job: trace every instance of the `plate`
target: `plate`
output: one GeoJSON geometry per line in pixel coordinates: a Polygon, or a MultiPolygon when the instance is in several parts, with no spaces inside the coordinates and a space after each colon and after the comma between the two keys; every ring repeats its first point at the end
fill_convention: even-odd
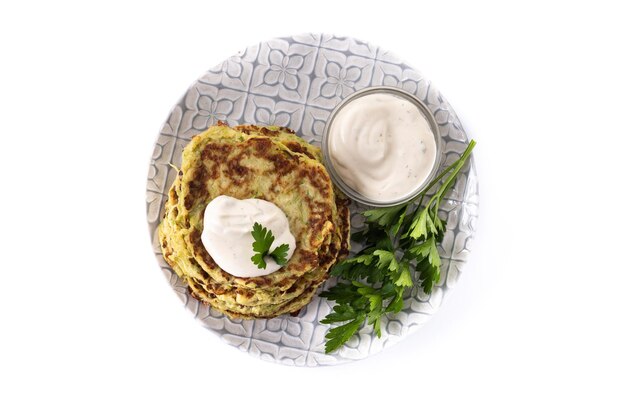
{"type": "MultiPolygon", "coordinates": [[[[320,34],[304,34],[274,39],[251,46],[208,71],[193,84],[171,111],[161,130],[155,144],[147,181],[147,218],[155,255],[172,288],[195,318],[227,343],[258,358],[285,364],[304,366],[330,365],[364,358],[398,342],[424,325],[437,310],[448,292],[457,282],[470,252],[478,210],[478,184],[473,158],[465,168],[440,208],[447,218],[448,228],[440,248],[442,263],[441,281],[429,296],[415,288],[406,296],[404,310],[382,322],[382,338],[376,338],[371,327],[365,327],[340,350],[330,355],[324,353],[324,336],[330,326],[319,323],[333,307],[326,299],[317,297],[295,317],[287,316],[270,319],[245,320],[232,319],[204,305],[189,295],[185,284],[164,261],[158,241],[157,227],[162,217],[167,194],[177,172],[170,165],[180,166],[182,150],[192,137],[220,120],[233,126],[239,124],[279,125],[291,128],[301,137],[319,146],[325,124],[332,111],[345,97],[363,88],[382,85],[398,87],[419,97],[433,113],[439,126],[444,144],[442,162],[444,167],[456,160],[466,147],[468,139],[454,110],[434,86],[415,69],[392,54],[372,44],[351,38],[320,34]]],[[[362,206],[352,204],[351,210],[352,231],[363,228],[362,206]]],[[[323,288],[333,285],[334,281],[329,279],[323,288]]]]}

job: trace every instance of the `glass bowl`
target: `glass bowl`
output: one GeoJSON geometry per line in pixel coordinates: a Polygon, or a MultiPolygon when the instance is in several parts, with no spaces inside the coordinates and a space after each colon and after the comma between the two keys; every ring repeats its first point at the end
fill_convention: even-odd
{"type": "Polygon", "coordinates": [[[422,101],[412,94],[398,88],[382,86],[364,88],[356,92],[347,97],[332,111],[324,129],[321,146],[325,164],[333,182],[351,199],[364,205],[379,207],[389,207],[402,204],[414,198],[422,192],[427,185],[434,179],[441,163],[442,145],[442,141],[437,122],[429,109],[422,101]],[[365,196],[350,186],[343,180],[333,164],[329,149],[329,135],[334,121],[337,116],[347,104],[359,98],[375,93],[390,94],[406,100],[415,105],[427,121],[433,134],[435,141],[435,160],[430,172],[422,184],[410,193],[396,200],[388,201],[378,201],[369,197],[365,196]]]}

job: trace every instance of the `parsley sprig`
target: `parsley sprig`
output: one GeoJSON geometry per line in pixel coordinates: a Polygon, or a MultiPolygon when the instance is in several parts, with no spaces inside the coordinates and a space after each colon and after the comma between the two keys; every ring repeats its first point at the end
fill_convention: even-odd
{"type": "Polygon", "coordinates": [[[419,272],[418,286],[427,294],[431,293],[434,286],[440,281],[441,261],[437,246],[443,239],[446,229],[446,221],[438,216],[441,200],[455,183],[456,178],[468,159],[476,143],[472,140],[458,160],[442,171],[418,196],[404,204],[365,211],[366,230],[352,234],[352,239],[362,244],[364,248],[354,256],[337,263],[330,271],[331,275],[339,277],[338,283],[320,295],[336,302],[333,310],[320,322],[326,324],[344,323],[329,330],[326,336],[325,352],[330,353],[345,344],[365,323],[372,325],[377,336],[381,338],[381,318],[388,313],[399,313],[403,308],[403,296],[406,289],[414,285],[411,270],[419,272]],[[424,203],[427,193],[440,182],[442,186],[424,203]]]}
{"type": "Polygon", "coordinates": [[[257,222],[255,222],[251,233],[254,239],[252,246],[255,253],[255,255],[251,257],[252,262],[260,269],[265,269],[267,266],[265,259],[266,255],[272,257],[278,265],[285,265],[287,261],[287,255],[289,248],[289,244],[282,244],[278,246],[272,251],[270,252],[271,247],[275,239],[272,232],[257,222]]]}

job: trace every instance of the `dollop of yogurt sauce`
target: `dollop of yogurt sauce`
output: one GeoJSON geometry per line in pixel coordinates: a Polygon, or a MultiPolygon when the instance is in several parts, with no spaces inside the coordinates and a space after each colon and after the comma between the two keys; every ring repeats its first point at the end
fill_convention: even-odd
{"type": "Polygon", "coordinates": [[[435,163],[437,151],[435,137],[427,119],[416,105],[394,94],[372,93],[355,99],[340,109],[333,121],[327,138],[329,155],[336,172],[347,185],[368,199],[382,203],[388,203],[407,197],[419,188],[427,179],[435,163]]]}
{"type": "Polygon", "coordinates": [[[287,259],[292,258],[296,245],[295,237],[290,232],[288,220],[284,212],[273,203],[260,199],[247,199],[241,200],[228,196],[221,195],[215,198],[207,205],[204,216],[204,227],[201,239],[206,249],[218,266],[228,273],[238,277],[254,277],[266,275],[276,271],[281,268],[271,257],[267,256],[265,260],[267,265],[265,269],[261,269],[250,260],[254,253],[252,246],[254,240],[251,234],[255,222],[259,223],[264,227],[271,231],[275,239],[271,247],[270,252],[280,245],[285,243],[289,245],[287,259]]]}

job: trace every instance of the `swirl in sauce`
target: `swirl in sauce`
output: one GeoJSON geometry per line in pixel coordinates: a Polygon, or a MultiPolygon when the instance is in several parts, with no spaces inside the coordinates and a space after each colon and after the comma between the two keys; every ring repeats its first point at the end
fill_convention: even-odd
{"type": "Polygon", "coordinates": [[[436,143],[434,134],[427,119],[418,107],[409,101],[393,94],[375,93],[357,98],[345,105],[338,113],[334,119],[328,135],[328,146],[330,159],[337,173],[347,185],[368,199],[383,203],[392,202],[409,196],[426,181],[433,168],[436,158],[436,143]]]}

